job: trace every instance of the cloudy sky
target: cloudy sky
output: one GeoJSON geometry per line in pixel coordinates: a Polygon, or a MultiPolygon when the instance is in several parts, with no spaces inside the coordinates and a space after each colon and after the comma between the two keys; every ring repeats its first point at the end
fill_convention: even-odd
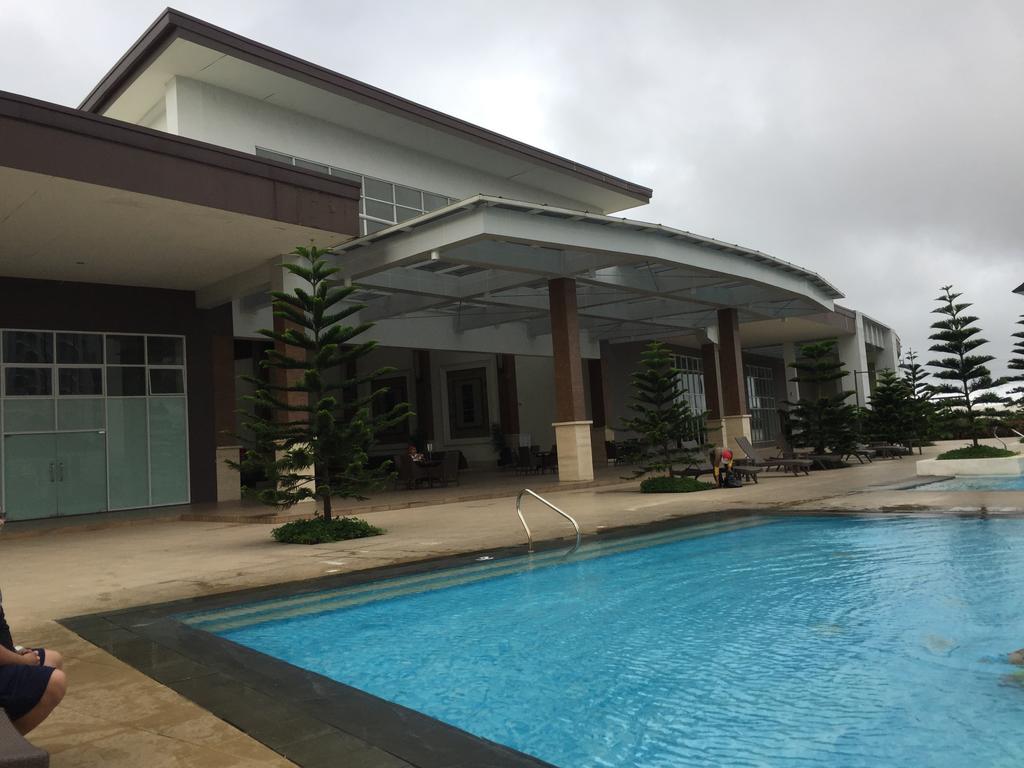
{"type": "MultiPolygon", "coordinates": [[[[653,204],[626,214],[756,248],[821,273],[847,295],[846,303],[896,328],[906,346],[926,351],[933,298],[950,282],[977,306],[996,374],[1004,373],[1014,323],[1024,310],[1024,298],[1009,292],[1024,281],[1024,7],[1019,0],[852,2],[635,0],[631,2],[519,0],[513,3],[391,0],[387,2],[234,2],[178,0],[176,8],[343,73],[654,189],[653,204]]],[[[67,2],[0,0],[0,89],[74,106],[163,9],[162,0],[67,2]]]]}

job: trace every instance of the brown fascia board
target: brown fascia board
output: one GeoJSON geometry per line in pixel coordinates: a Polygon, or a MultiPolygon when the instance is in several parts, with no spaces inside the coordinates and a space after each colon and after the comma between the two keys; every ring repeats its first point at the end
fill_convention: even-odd
{"type": "Polygon", "coordinates": [[[80,109],[98,114],[108,107],[174,39],[181,38],[289,77],[433,128],[545,165],[645,203],[649,203],[653,193],[651,189],[602,172],[411,101],[244,37],[168,7],[83,100],[80,109]]]}
{"type": "Polygon", "coordinates": [[[0,91],[0,166],[85,182],[343,234],[357,234],[359,184],[237,151],[18,95],[0,91]]]}

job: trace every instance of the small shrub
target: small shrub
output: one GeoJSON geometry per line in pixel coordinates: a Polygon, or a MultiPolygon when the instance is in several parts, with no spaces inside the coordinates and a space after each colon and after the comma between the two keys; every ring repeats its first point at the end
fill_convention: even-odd
{"type": "Polygon", "coordinates": [[[292,521],[272,530],[272,536],[277,542],[296,544],[317,544],[380,535],[386,531],[358,518],[340,517],[328,521],[321,517],[292,521]]]}
{"type": "Polygon", "coordinates": [[[642,493],[685,493],[710,489],[716,486],[697,480],[691,477],[677,477],[657,476],[647,478],[641,482],[640,489],[642,493]]]}
{"type": "Polygon", "coordinates": [[[1008,450],[982,445],[977,446],[970,446],[953,450],[940,454],[937,459],[942,460],[965,459],[1003,458],[1016,456],[1017,454],[1008,450]]]}

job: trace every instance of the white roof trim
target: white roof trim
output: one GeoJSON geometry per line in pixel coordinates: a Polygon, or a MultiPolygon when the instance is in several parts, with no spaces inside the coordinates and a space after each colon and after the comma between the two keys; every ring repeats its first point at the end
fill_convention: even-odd
{"type": "Polygon", "coordinates": [[[477,195],[374,233],[339,245],[332,249],[336,253],[351,253],[408,233],[440,220],[480,207],[499,208],[573,221],[633,230],[653,236],[679,240],[701,247],[731,254],[804,279],[816,287],[828,299],[837,299],[845,297],[837,288],[817,273],[755,250],[659,224],[521,201],[494,196],[477,195]]]}

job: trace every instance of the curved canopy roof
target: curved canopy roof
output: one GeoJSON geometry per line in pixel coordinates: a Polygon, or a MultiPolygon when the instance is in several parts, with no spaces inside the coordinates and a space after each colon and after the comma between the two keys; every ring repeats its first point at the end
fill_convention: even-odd
{"type": "Polygon", "coordinates": [[[365,320],[449,314],[456,318],[457,331],[513,323],[524,323],[532,336],[549,332],[547,281],[560,276],[576,279],[581,327],[594,339],[605,340],[676,335],[714,326],[719,308],[739,308],[741,322],[805,315],[830,310],[841,293],[820,275],[757,251],[665,226],[481,195],[336,247],[341,277],[363,288],[352,297],[368,306],[360,316],[365,320]]]}

